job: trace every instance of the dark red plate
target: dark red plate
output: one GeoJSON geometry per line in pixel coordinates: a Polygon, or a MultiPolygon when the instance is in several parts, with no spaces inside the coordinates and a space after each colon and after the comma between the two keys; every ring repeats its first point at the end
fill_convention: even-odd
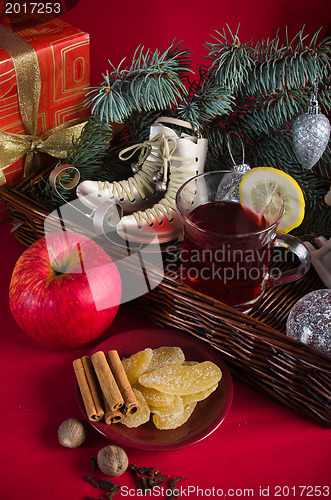
{"type": "MultiPolygon", "coordinates": [[[[186,334],[172,330],[155,328],[143,330],[132,330],[114,335],[96,347],[90,354],[100,350],[106,352],[113,349],[117,350],[121,358],[126,357],[140,350],[165,346],[179,346],[185,354],[187,360],[201,361],[210,360],[219,366],[223,375],[217,389],[206,399],[198,403],[193,413],[187,422],[178,428],[171,430],[159,430],[154,426],[152,419],[147,423],[135,428],[128,428],[121,423],[109,425],[101,422],[89,422],[95,429],[115,443],[124,447],[129,447],[149,451],[163,451],[172,450],[188,446],[198,442],[207,437],[217,429],[224,420],[231,407],[233,395],[233,388],[232,379],[229,371],[217,352],[208,344],[186,334]]],[[[77,387],[78,400],[80,408],[86,418],[85,410],[77,387]]]]}

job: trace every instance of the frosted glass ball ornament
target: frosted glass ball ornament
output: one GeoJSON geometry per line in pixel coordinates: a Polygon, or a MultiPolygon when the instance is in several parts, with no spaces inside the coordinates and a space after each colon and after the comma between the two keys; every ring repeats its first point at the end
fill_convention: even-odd
{"type": "Polygon", "coordinates": [[[293,307],[289,315],[286,326],[286,332],[289,337],[296,339],[322,352],[331,356],[331,289],[322,289],[311,292],[300,299],[293,307]]]}
{"type": "Polygon", "coordinates": [[[292,132],[294,149],[298,159],[304,168],[309,170],[317,163],[322,156],[327,146],[330,136],[331,126],[327,117],[321,113],[316,96],[313,95],[309,107],[308,112],[297,117],[293,124],[292,132]]]}

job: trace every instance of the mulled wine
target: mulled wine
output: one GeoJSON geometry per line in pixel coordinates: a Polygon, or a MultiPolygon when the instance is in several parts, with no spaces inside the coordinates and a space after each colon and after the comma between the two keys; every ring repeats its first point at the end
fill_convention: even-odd
{"type": "Polygon", "coordinates": [[[268,220],[241,206],[239,193],[240,184],[245,173],[234,171],[210,171],[192,178],[182,185],[176,194],[176,204],[183,228],[183,237],[180,272],[182,281],[194,289],[244,312],[248,312],[259,300],[267,288],[289,283],[297,280],[306,274],[310,265],[310,257],[305,245],[289,234],[275,234],[283,213],[283,204],[279,205],[279,210],[274,211],[272,217],[268,211],[268,220]],[[279,247],[299,260],[298,266],[284,272],[276,263],[284,261],[273,253],[272,266],[269,267],[271,250],[279,247]]]}
{"type": "Polygon", "coordinates": [[[269,244],[273,237],[267,229],[268,225],[267,221],[253,212],[243,208],[240,203],[229,201],[212,201],[197,207],[188,215],[186,227],[184,234],[181,258],[181,277],[183,282],[203,293],[229,305],[234,306],[253,301],[263,292],[269,264],[269,244]]]}

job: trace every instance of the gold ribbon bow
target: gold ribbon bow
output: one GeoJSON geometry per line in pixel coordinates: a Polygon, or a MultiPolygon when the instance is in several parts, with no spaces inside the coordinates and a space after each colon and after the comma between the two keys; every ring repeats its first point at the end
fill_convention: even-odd
{"type": "Polygon", "coordinates": [[[79,136],[86,122],[81,117],[56,127],[40,136],[30,135],[24,135],[11,133],[0,131],[0,185],[2,180],[1,173],[4,178],[3,170],[26,154],[24,176],[30,172],[35,161],[34,157],[35,153],[45,152],[57,158],[66,158],[68,146],[71,144],[72,139],[79,136]]]}
{"type": "Polygon", "coordinates": [[[19,105],[22,122],[27,135],[18,134],[0,131],[0,185],[6,183],[4,169],[25,155],[24,177],[34,169],[39,152],[45,152],[57,158],[66,158],[67,150],[73,139],[79,136],[86,122],[86,118],[77,118],[56,127],[40,136],[36,135],[41,85],[41,80],[37,56],[30,44],[4,26],[0,25],[0,35],[1,45],[9,54],[13,61],[16,78],[19,105]]]}

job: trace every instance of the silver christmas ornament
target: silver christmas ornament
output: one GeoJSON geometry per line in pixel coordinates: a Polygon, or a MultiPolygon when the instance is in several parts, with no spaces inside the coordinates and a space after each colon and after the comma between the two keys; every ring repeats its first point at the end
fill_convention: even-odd
{"type": "Polygon", "coordinates": [[[331,355],[331,290],[327,289],[322,289],[311,292],[300,299],[293,307],[289,315],[286,326],[286,332],[289,337],[296,339],[326,354],[331,355]]]}
{"type": "Polygon", "coordinates": [[[301,115],[294,120],[292,132],[294,148],[297,158],[305,169],[310,169],[318,162],[325,150],[329,140],[331,127],[328,118],[320,112],[320,109],[315,92],[311,97],[309,107],[307,113],[301,115]]]}

